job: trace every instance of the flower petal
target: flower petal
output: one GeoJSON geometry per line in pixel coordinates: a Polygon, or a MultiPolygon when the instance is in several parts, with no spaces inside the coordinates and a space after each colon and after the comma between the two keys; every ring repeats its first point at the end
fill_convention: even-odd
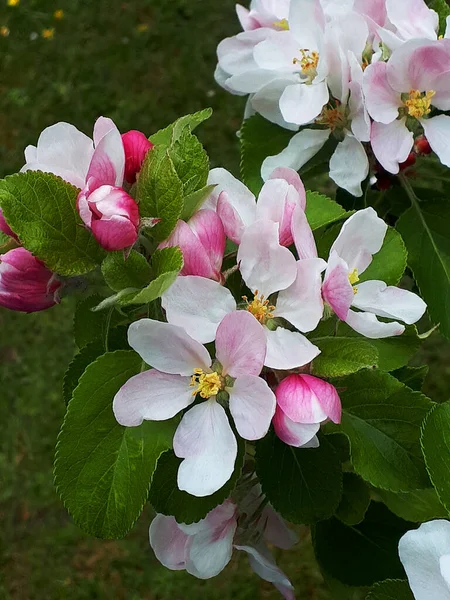
{"type": "Polygon", "coordinates": [[[275,292],[289,287],[295,279],[297,269],[294,256],[288,249],[279,245],[279,224],[266,220],[259,220],[245,230],[238,250],[237,259],[242,276],[246,284],[253,292],[257,290],[266,297],[275,292]]]}
{"type": "Polygon", "coordinates": [[[177,456],[184,459],[180,465],[178,472],[178,485],[179,489],[195,496],[200,497],[211,495],[222,487],[230,478],[233,472],[237,453],[237,443],[224,409],[213,398],[191,408],[183,417],[174,436],[173,445],[174,451],[177,456]]]}
{"type": "Polygon", "coordinates": [[[400,164],[406,161],[413,147],[413,133],[408,130],[406,126],[406,119],[392,121],[388,126],[381,123],[373,122],[371,132],[371,145],[375,156],[385,170],[393,174],[398,174],[400,164]]]}
{"type": "Polygon", "coordinates": [[[372,118],[376,121],[380,123],[388,124],[397,119],[399,108],[402,105],[401,94],[393,89],[389,83],[387,75],[387,64],[383,62],[379,61],[368,66],[364,72],[363,86],[367,110],[372,118]]]}
{"type": "Polygon", "coordinates": [[[199,240],[206,252],[213,272],[219,280],[225,248],[226,238],[222,222],[219,216],[213,210],[201,209],[194,214],[189,221],[189,226],[199,240]]]}
{"type": "Polygon", "coordinates": [[[128,330],[128,343],[142,358],[147,364],[164,373],[183,375],[192,375],[195,368],[200,368],[208,371],[212,361],[206,348],[192,338],[180,327],[171,324],[149,319],[142,319],[131,324],[128,330]]]}
{"type": "Polygon", "coordinates": [[[279,103],[282,115],[287,122],[299,125],[306,125],[319,116],[322,110],[329,100],[329,93],[327,85],[325,81],[319,83],[308,85],[301,83],[287,86],[280,99],[279,103]]]}
{"type": "Polygon", "coordinates": [[[195,401],[195,397],[190,386],[190,377],[163,373],[155,369],[151,369],[134,376],[126,382],[115,396],[113,402],[113,410],[116,420],[122,425],[130,427],[139,426],[144,420],[155,421],[168,420],[195,401]]]}
{"type": "Polygon", "coordinates": [[[244,226],[250,225],[256,219],[256,202],[255,197],[245,185],[238,180],[230,173],[222,168],[215,168],[210,171],[208,179],[208,185],[215,185],[215,188],[202,208],[210,208],[216,210],[219,197],[223,191],[227,193],[227,200],[240,217],[244,226]]]}
{"type": "Polygon", "coordinates": [[[266,338],[264,329],[251,313],[244,311],[235,311],[224,317],[217,330],[216,339],[216,356],[223,368],[223,373],[235,377],[246,375],[258,376],[262,369],[266,352],[266,338]]]}
{"type": "Polygon", "coordinates": [[[299,206],[294,211],[292,219],[292,231],[294,242],[300,260],[317,258],[317,249],[314,237],[305,213],[299,206]]]}
{"type": "Polygon", "coordinates": [[[322,259],[316,258],[297,261],[297,276],[293,284],[288,288],[279,292],[274,313],[275,317],[283,317],[298,329],[303,332],[309,332],[315,329],[323,315],[323,303],[321,291],[322,283],[322,279],[321,274],[326,267],[326,263],[322,259]]]}
{"type": "MultiPolygon", "coordinates": [[[[299,198],[295,200],[295,204],[299,204],[304,211],[306,208],[306,192],[305,187],[298,173],[293,169],[286,167],[278,167],[270,175],[269,179],[280,179],[285,181],[296,190],[299,198]]],[[[257,200],[260,201],[260,198],[257,200]]]]}
{"type": "Polygon", "coordinates": [[[430,119],[420,119],[425,135],[432,149],[437,155],[442,164],[450,168],[450,117],[445,115],[439,115],[430,119]]]}
{"type": "Polygon", "coordinates": [[[423,0],[402,0],[401,4],[396,0],[386,0],[386,6],[388,18],[403,38],[407,40],[413,38],[422,38],[437,39],[436,33],[439,23],[439,19],[438,15],[435,11],[428,8],[423,0]]]}
{"type": "Polygon", "coordinates": [[[320,423],[308,424],[300,423],[296,423],[289,418],[278,405],[273,420],[273,424],[276,435],[286,444],[295,447],[302,447],[308,444],[308,445],[313,441],[319,443],[316,435],[320,428],[320,423]]]}
{"type": "Polygon", "coordinates": [[[349,269],[347,264],[335,251],[331,251],[330,257],[325,275],[322,291],[323,298],[329,305],[336,314],[340,320],[345,320],[347,316],[354,299],[354,291],[349,279],[349,269]]]}
{"type": "Polygon", "coordinates": [[[366,312],[356,312],[350,309],[346,319],[346,323],[357,332],[370,339],[379,339],[401,335],[405,332],[405,327],[397,322],[380,322],[374,314],[366,312]]]}
{"type": "Polygon", "coordinates": [[[334,252],[347,263],[350,273],[356,268],[359,274],[365,271],[372,261],[372,256],[381,250],[387,230],[387,226],[383,220],[379,218],[373,208],[369,207],[368,208],[358,211],[348,219],[343,225],[339,234],[330,251],[330,256],[334,252]]]}
{"type": "Polygon", "coordinates": [[[339,143],[330,161],[330,171],[329,176],[339,187],[345,189],[351,194],[358,197],[363,195],[361,184],[366,178],[369,172],[369,163],[367,154],[361,142],[356,139],[353,135],[347,133],[343,141],[339,143]]]}
{"type": "Polygon", "coordinates": [[[310,363],[315,358],[320,354],[320,350],[305,337],[300,333],[287,330],[282,327],[278,327],[274,332],[266,328],[267,342],[267,353],[264,363],[266,366],[274,369],[287,370],[300,367],[310,363]]]}
{"type": "Polygon", "coordinates": [[[324,387],[319,390],[321,395],[320,398],[314,392],[305,376],[293,374],[282,380],[275,391],[278,405],[285,414],[289,418],[296,423],[311,424],[316,424],[325,421],[328,417],[327,410],[331,403],[329,398],[334,398],[336,391],[333,386],[323,381],[324,387]],[[323,406],[322,403],[322,394],[323,396],[323,406]]]}
{"type": "Polygon", "coordinates": [[[297,205],[301,208],[300,197],[296,189],[285,180],[271,177],[272,178],[265,182],[258,198],[257,209],[257,218],[272,221],[279,224],[279,243],[283,246],[290,246],[293,242],[291,229],[292,215],[297,205]]]}
{"type": "Polygon", "coordinates": [[[194,339],[203,344],[214,341],[218,325],[227,314],[236,310],[236,303],[230,291],[215,281],[197,276],[183,276],[177,278],[175,282],[162,296],[162,306],[165,310],[167,321],[172,324],[181,327],[194,339]]]}
{"type": "Polygon", "coordinates": [[[102,185],[122,186],[123,182],[125,166],[125,153],[121,135],[117,128],[114,125],[100,140],[95,149],[89,168],[86,180],[89,182],[91,191],[102,185]]]}
{"type": "Polygon", "coordinates": [[[251,100],[251,104],[254,110],[269,121],[289,130],[294,131],[298,131],[298,125],[285,119],[280,108],[280,100],[288,86],[292,87],[295,82],[294,75],[290,76],[280,74],[280,76],[268,82],[255,93],[251,100]]]}
{"type": "Polygon", "coordinates": [[[292,530],[288,528],[283,518],[273,509],[271,505],[267,505],[264,509],[262,515],[262,519],[265,523],[264,532],[264,537],[266,541],[281,549],[288,550],[294,546],[299,540],[299,536],[292,530]]]}
{"type": "Polygon", "coordinates": [[[310,375],[306,374],[302,375],[303,381],[307,384],[318,399],[321,406],[329,419],[338,425],[341,422],[342,410],[341,402],[339,396],[335,387],[321,379],[310,375]]]}
{"type": "Polygon", "coordinates": [[[183,532],[179,527],[174,517],[157,514],[150,526],[149,532],[150,544],[158,560],[162,565],[171,570],[181,570],[185,569],[185,549],[188,539],[188,535],[183,532]]]}
{"type": "Polygon", "coordinates": [[[242,235],[245,228],[244,224],[238,212],[231,203],[227,192],[223,191],[220,195],[217,204],[217,213],[222,221],[225,234],[231,241],[238,245],[240,244],[242,235]]]}
{"type": "Polygon", "coordinates": [[[229,402],[229,407],[235,423],[237,431],[241,437],[247,440],[257,440],[263,438],[269,430],[270,424],[275,411],[276,402],[275,395],[264,380],[259,377],[248,375],[244,375],[237,378],[232,388],[228,390],[230,395],[229,402]]]}
{"type": "Polygon", "coordinates": [[[261,547],[256,548],[251,546],[240,546],[236,545],[235,548],[246,552],[249,556],[249,563],[254,572],[266,581],[274,584],[286,600],[295,600],[294,589],[288,578],[286,576],[276,564],[270,552],[267,548],[261,547]]]}

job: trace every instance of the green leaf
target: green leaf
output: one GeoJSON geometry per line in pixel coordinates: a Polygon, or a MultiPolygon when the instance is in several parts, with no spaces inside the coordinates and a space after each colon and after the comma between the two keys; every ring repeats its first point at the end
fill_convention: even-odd
{"type": "Polygon", "coordinates": [[[169,146],[174,140],[178,139],[185,130],[193,131],[200,124],[210,118],[213,112],[211,108],[207,108],[192,114],[183,116],[173,123],[164,129],[157,132],[148,139],[155,145],[162,145],[169,146]]]}
{"type": "Polygon", "coordinates": [[[285,518],[294,523],[311,524],[333,515],[338,506],[342,496],[342,474],[341,465],[335,450],[325,437],[321,437],[319,448],[308,449],[291,447],[283,443],[272,431],[256,444],[256,469],[263,491],[275,509],[285,518]]]}
{"type": "Polygon", "coordinates": [[[393,491],[408,491],[430,486],[428,480],[420,449],[420,430],[423,420],[433,404],[427,397],[408,388],[389,374],[371,370],[367,370],[335,381],[342,402],[343,412],[341,426],[327,425],[333,431],[343,431],[350,440],[352,464],[356,472],[364,479],[376,487],[393,491]]]}
{"type": "Polygon", "coordinates": [[[184,198],[184,203],[183,210],[181,216],[182,220],[188,221],[192,216],[202,205],[211,194],[214,189],[217,185],[208,185],[190,194],[184,198]]]}
{"type": "Polygon", "coordinates": [[[144,256],[133,249],[127,258],[122,251],[108,253],[101,266],[102,273],[106,282],[110,288],[117,292],[127,288],[141,288],[147,285],[151,277],[151,268],[144,256]]]}
{"type": "Polygon", "coordinates": [[[148,152],[144,161],[137,184],[137,198],[141,217],[161,218],[162,220],[151,229],[151,236],[157,241],[163,241],[168,237],[175,227],[183,209],[183,185],[178,176],[167,147],[157,146],[148,152]]]}
{"type": "Polygon", "coordinates": [[[422,204],[415,200],[412,207],[400,217],[397,227],[403,238],[409,255],[408,263],[413,272],[415,279],[423,297],[428,306],[429,313],[434,323],[439,323],[442,334],[450,339],[450,229],[447,225],[450,221],[450,204],[447,200],[443,201],[430,201],[422,204]]]}
{"type": "Polygon", "coordinates": [[[336,517],[347,525],[351,526],[359,524],[363,521],[370,504],[370,491],[366,483],[360,477],[353,473],[344,473],[343,482],[343,495],[336,512],[336,517]]]}
{"type": "Polygon", "coordinates": [[[183,185],[183,195],[188,196],[206,185],[209,171],[209,161],[208,156],[198,138],[187,129],[174,141],[169,148],[169,154],[175,168],[177,174],[183,185]]]}
{"type": "Polygon", "coordinates": [[[348,212],[344,209],[336,202],[325,196],[317,192],[307,191],[306,214],[308,221],[313,231],[347,217],[351,215],[351,212],[348,212]]]}
{"type": "Polygon", "coordinates": [[[437,12],[439,16],[439,34],[444,36],[446,29],[446,20],[449,15],[450,17],[450,8],[446,0],[433,0],[429,3],[429,7],[437,12]]]}
{"type": "Polygon", "coordinates": [[[117,423],[112,411],[112,400],[119,389],[131,377],[140,371],[142,359],[132,351],[117,351],[100,357],[86,369],[73,395],[58,440],[55,463],[55,483],[60,496],[76,524],[85,532],[98,537],[109,538],[121,538],[128,532],[140,514],[146,500],[157,461],[162,452],[170,448],[176,424],[173,420],[162,422],[144,422],[140,427],[124,428],[117,423]]]}
{"type": "Polygon", "coordinates": [[[111,315],[105,312],[100,313],[92,311],[102,300],[102,295],[94,294],[77,303],[74,318],[74,324],[73,329],[75,342],[79,349],[94,340],[100,339],[102,344],[105,345],[105,336],[109,327],[114,327],[123,321],[123,316],[116,312],[111,315]]]}
{"type": "Polygon", "coordinates": [[[189,524],[201,520],[214,508],[230,496],[241,474],[245,456],[245,442],[238,437],[238,453],[233,474],[229,481],[219,490],[210,496],[202,497],[196,497],[178,489],[177,476],[179,466],[182,461],[170,450],[161,456],[154,475],[150,491],[149,500],[155,510],[159,513],[174,516],[177,522],[189,524]]]}
{"type": "Polygon", "coordinates": [[[396,286],[400,281],[406,268],[407,256],[405,245],[400,234],[394,229],[389,227],[383,245],[380,251],[373,256],[372,262],[366,270],[360,275],[360,281],[379,280],[383,281],[388,285],[396,286]]]}
{"type": "Polygon", "coordinates": [[[345,376],[356,372],[362,369],[372,367],[376,367],[378,363],[378,353],[375,347],[363,339],[353,338],[349,338],[344,340],[334,337],[328,337],[324,338],[313,338],[311,341],[320,348],[321,352],[314,360],[312,364],[312,374],[325,378],[345,376]]]}
{"type": "Polygon", "coordinates": [[[450,480],[449,476],[450,468],[450,402],[438,405],[435,405],[427,417],[423,425],[421,439],[421,443],[427,469],[431,480],[443,505],[450,511],[450,480]]]}
{"type": "Polygon", "coordinates": [[[413,529],[414,525],[393,515],[383,504],[372,502],[362,523],[351,527],[334,518],[318,523],[313,530],[313,541],[316,557],[321,567],[333,577],[347,585],[356,586],[362,586],[371,585],[375,582],[389,578],[404,578],[404,571],[398,556],[398,541],[408,530],[413,529]]]}
{"type": "Polygon", "coordinates": [[[46,264],[48,268],[63,276],[71,276],[83,274],[92,270],[100,263],[105,253],[88,230],[84,227],[76,207],[76,201],[79,190],[55,175],[47,173],[29,171],[10,176],[0,182],[0,205],[6,219],[25,247],[46,264]]]}
{"type": "MultiPolygon", "coordinates": [[[[65,373],[63,383],[63,397],[66,404],[71,400],[73,392],[77,386],[80,378],[88,366],[100,356],[106,352],[125,349],[129,349],[127,337],[128,327],[121,326],[110,330],[108,336],[107,344],[103,334],[83,346],[70,363],[65,373]]],[[[105,314],[103,313],[92,313],[95,314],[105,314]]]]}
{"type": "Polygon", "coordinates": [[[426,377],[430,368],[426,365],[418,367],[412,367],[406,366],[396,370],[391,373],[397,379],[406,385],[410,388],[416,391],[421,391],[426,377]]]}
{"type": "Polygon", "coordinates": [[[400,517],[413,522],[420,523],[435,519],[444,518],[448,518],[448,512],[442,505],[434,488],[418,490],[410,492],[404,492],[396,493],[383,490],[377,490],[377,493],[389,509],[395,514],[400,517]]]}
{"type": "Polygon", "coordinates": [[[367,600],[414,600],[414,597],[406,580],[386,580],[388,581],[381,582],[374,585],[366,599],[367,600]]]}

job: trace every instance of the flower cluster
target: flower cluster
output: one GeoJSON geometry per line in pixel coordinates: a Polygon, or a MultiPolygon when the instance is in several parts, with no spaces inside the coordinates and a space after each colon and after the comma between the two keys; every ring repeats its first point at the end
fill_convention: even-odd
{"type": "Polygon", "coordinates": [[[442,39],[438,37],[439,16],[421,0],[358,0],[338,3],[332,0],[293,0],[289,1],[253,0],[250,10],[237,5],[237,12],[244,32],[219,43],[216,81],[232,94],[249,95],[246,117],[256,112],[270,121],[295,132],[288,146],[279,154],[267,157],[262,166],[262,176],[266,181],[274,169],[281,166],[299,169],[315,155],[331,137],[337,145],[330,161],[330,176],[338,186],[359,197],[362,193],[361,185],[371,169],[382,177],[383,172],[397,174],[412,152],[415,140],[424,133],[432,149],[444,165],[450,166],[450,118],[439,112],[450,110],[450,77],[448,68],[450,53],[450,26],[442,39]]]}

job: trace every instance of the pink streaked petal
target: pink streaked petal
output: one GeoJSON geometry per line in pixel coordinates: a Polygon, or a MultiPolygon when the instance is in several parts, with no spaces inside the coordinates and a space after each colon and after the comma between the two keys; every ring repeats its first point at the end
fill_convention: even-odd
{"type": "Polygon", "coordinates": [[[305,378],[301,375],[293,374],[284,379],[278,386],[275,391],[278,405],[289,418],[296,423],[311,424],[321,423],[327,419],[328,415],[321,403],[321,399],[317,397],[305,378]]]}
{"type": "Polygon", "coordinates": [[[94,145],[98,146],[102,139],[112,130],[117,129],[115,124],[111,118],[100,116],[96,121],[94,125],[93,136],[94,145]]]}
{"type": "Polygon", "coordinates": [[[183,460],[178,471],[178,485],[179,489],[195,496],[200,497],[211,495],[222,487],[230,478],[233,472],[237,453],[237,443],[224,409],[213,398],[191,408],[183,417],[176,431],[173,442],[173,448],[176,455],[183,460]]]}
{"type": "Polygon", "coordinates": [[[274,316],[279,316],[284,318],[296,327],[299,331],[306,332],[314,331],[323,315],[323,303],[321,291],[322,283],[322,273],[326,267],[326,263],[322,259],[316,258],[297,261],[297,277],[293,284],[288,288],[279,292],[274,313],[274,316]]]}
{"type": "Polygon", "coordinates": [[[250,11],[246,8],[241,5],[236,4],[236,12],[241,25],[244,31],[250,30],[254,30],[260,27],[260,24],[256,18],[250,16],[250,11]]]}
{"type": "Polygon", "coordinates": [[[236,310],[236,303],[230,291],[215,281],[197,276],[182,276],[177,278],[175,282],[162,296],[162,306],[166,312],[167,322],[181,327],[194,339],[202,343],[214,341],[218,325],[227,314],[236,310]]]}
{"type": "Polygon", "coordinates": [[[405,332],[405,327],[397,322],[391,322],[387,323],[379,321],[374,314],[366,312],[357,312],[350,310],[347,316],[346,323],[357,332],[370,339],[381,339],[401,335],[405,332]]]}
{"type": "Polygon", "coordinates": [[[142,319],[131,324],[128,330],[128,343],[142,358],[148,364],[165,373],[184,375],[192,375],[195,369],[200,368],[208,372],[212,362],[208,351],[201,344],[191,338],[181,327],[150,319],[142,319]]]}
{"type": "Polygon", "coordinates": [[[216,209],[219,196],[224,190],[228,195],[228,200],[246,227],[255,220],[256,210],[256,204],[255,197],[245,185],[234,177],[231,173],[222,168],[215,168],[210,171],[208,179],[208,185],[215,185],[215,188],[206,202],[203,208],[209,208],[216,209]]]}
{"type": "Polygon", "coordinates": [[[211,264],[212,271],[215,275],[215,279],[219,280],[225,248],[226,239],[223,225],[221,220],[217,213],[212,210],[203,209],[196,212],[191,218],[188,223],[189,226],[198,238],[205,249],[211,264]]]}
{"type": "Polygon", "coordinates": [[[373,119],[381,123],[388,124],[397,119],[399,107],[402,105],[401,94],[393,89],[388,81],[387,74],[387,64],[381,61],[372,64],[367,67],[364,73],[363,86],[367,110],[373,119]]]}
{"type": "Polygon", "coordinates": [[[310,375],[304,374],[306,375],[302,375],[303,379],[318,399],[323,410],[329,419],[338,425],[341,422],[342,410],[341,402],[339,396],[335,387],[321,379],[310,375]]]}
{"type": "Polygon", "coordinates": [[[190,386],[191,377],[162,373],[155,369],[151,369],[134,376],[126,382],[115,396],[113,402],[113,411],[117,421],[122,425],[129,427],[139,426],[144,420],[155,421],[161,421],[169,419],[194,402],[195,397],[190,386]]]}
{"type": "Polygon", "coordinates": [[[450,117],[445,115],[439,115],[430,119],[421,119],[421,123],[424,129],[425,135],[432,149],[437,155],[442,164],[450,168],[450,117]]]}
{"type": "Polygon", "coordinates": [[[229,408],[236,426],[237,431],[241,437],[247,440],[257,440],[263,438],[267,433],[275,411],[276,403],[275,395],[263,379],[250,375],[244,375],[237,378],[232,388],[228,389],[230,395],[229,402],[229,408]]]}
{"type": "Polygon", "coordinates": [[[150,544],[158,560],[162,565],[171,570],[181,570],[185,569],[185,550],[188,539],[188,535],[183,532],[179,527],[174,517],[158,514],[153,520],[150,526],[149,533],[150,544]]]}
{"type": "Polygon", "coordinates": [[[288,184],[294,187],[298,194],[298,199],[294,204],[299,204],[304,211],[306,207],[306,194],[305,187],[301,179],[299,174],[294,169],[280,166],[273,171],[268,179],[281,179],[287,181],[288,184]]]}
{"type": "Polygon", "coordinates": [[[226,236],[233,242],[239,245],[241,241],[242,234],[245,228],[242,220],[237,211],[230,202],[228,193],[224,190],[219,196],[217,203],[217,213],[221,219],[226,236]]]}
{"type": "Polygon", "coordinates": [[[105,218],[120,216],[127,218],[137,228],[139,224],[139,210],[136,201],[120,187],[115,187],[107,185],[103,185],[88,195],[88,202],[95,215],[105,218]]]}
{"type": "Polygon", "coordinates": [[[310,424],[296,423],[289,418],[277,404],[275,415],[272,421],[276,435],[286,444],[295,447],[302,447],[309,443],[316,438],[316,435],[320,428],[320,423],[310,424]]]}
{"type": "Polygon", "coordinates": [[[290,331],[279,326],[274,332],[266,328],[265,330],[267,338],[267,351],[264,363],[267,367],[280,370],[287,370],[297,368],[308,364],[320,354],[320,350],[305,337],[300,333],[290,331]]]}
{"type": "Polygon", "coordinates": [[[346,319],[354,298],[354,293],[353,288],[349,280],[349,275],[351,272],[346,262],[334,251],[331,254],[325,275],[322,290],[323,299],[329,304],[340,320],[346,319]]]}
{"type": "Polygon", "coordinates": [[[87,180],[90,185],[91,191],[102,185],[121,186],[123,182],[125,163],[125,156],[123,144],[120,133],[115,126],[102,138],[96,147],[91,162],[87,176],[87,180]]]}
{"type": "Polygon", "coordinates": [[[166,241],[160,244],[159,248],[179,246],[183,254],[184,263],[180,275],[196,275],[202,277],[213,279],[217,279],[217,273],[214,272],[206,250],[195,234],[191,229],[188,224],[181,220],[179,220],[175,229],[166,241]]]}
{"type": "Polygon", "coordinates": [[[292,231],[294,243],[300,260],[317,258],[317,248],[313,234],[305,213],[299,206],[294,211],[292,219],[292,231]]]}
{"type": "Polygon", "coordinates": [[[93,219],[91,223],[91,227],[93,235],[101,246],[108,251],[116,251],[131,247],[136,241],[138,237],[138,233],[135,225],[126,217],[119,215],[114,216],[98,220],[93,219]]]}
{"type": "Polygon", "coordinates": [[[289,287],[295,279],[297,270],[294,256],[288,249],[279,245],[279,225],[273,221],[259,220],[245,230],[238,250],[237,259],[242,276],[246,284],[253,292],[257,290],[266,297],[275,292],[289,287]]]}
{"type": "Polygon", "coordinates": [[[131,130],[122,135],[122,139],[125,155],[125,167],[124,178],[128,183],[133,184],[136,180],[136,175],[140,172],[142,164],[148,151],[153,148],[153,144],[148,139],[142,132],[135,130],[131,130]]]}
{"type": "Polygon", "coordinates": [[[266,338],[264,329],[250,312],[244,311],[235,311],[224,317],[217,330],[216,339],[216,356],[223,368],[223,374],[235,377],[250,375],[258,376],[262,369],[266,353],[266,338]]]}

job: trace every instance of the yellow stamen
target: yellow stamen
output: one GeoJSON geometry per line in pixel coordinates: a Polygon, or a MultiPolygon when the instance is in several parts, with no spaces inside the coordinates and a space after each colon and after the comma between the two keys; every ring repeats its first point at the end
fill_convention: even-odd
{"type": "Polygon", "coordinates": [[[317,74],[317,68],[319,60],[319,53],[316,51],[311,51],[307,49],[300,49],[301,58],[293,58],[293,65],[300,65],[301,69],[303,75],[307,76],[311,81],[317,74]]]}
{"type": "Polygon", "coordinates": [[[357,288],[353,286],[355,286],[355,284],[359,282],[358,270],[356,268],[349,274],[348,278],[350,283],[353,287],[353,290],[354,294],[357,294],[357,288]]]}
{"type": "Polygon", "coordinates": [[[257,289],[254,294],[254,298],[250,303],[245,295],[243,299],[247,304],[247,309],[260,323],[265,324],[267,320],[273,318],[273,312],[276,307],[272,305],[269,305],[269,300],[264,298],[264,296],[259,294],[257,289]]]}
{"type": "Polygon", "coordinates": [[[273,27],[283,30],[289,30],[289,24],[286,18],[281,20],[273,22],[273,27]]]}
{"type": "Polygon", "coordinates": [[[405,100],[404,104],[408,110],[408,114],[413,117],[417,118],[421,118],[427,115],[431,112],[431,102],[436,93],[435,91],[429,91],[423,94],[418,90],[411,90],[409,93],[409,98],[405,100]]]}
{"type": "Polygon", "coordinates": [[[215,372],[209,373],[204,373],[202,369],[195,369],[194,374],[191,378],[190,386],[197,388],[192,392],[192,396],[199,394],[203,398],[207,399],[218,394],[218,392],[222,389],[223,383],[219,374],[215,372]]]}
{"type": "Polygon", "coordinates": [[[324,125],[333,131],[337,129],[341,129],[345,128],[347,124],[347,119],[343,111],[338,102],[338,106],[334,108],[332,107],[324,107],[321,113],[315,122],[320,125],[324,125]]]}

